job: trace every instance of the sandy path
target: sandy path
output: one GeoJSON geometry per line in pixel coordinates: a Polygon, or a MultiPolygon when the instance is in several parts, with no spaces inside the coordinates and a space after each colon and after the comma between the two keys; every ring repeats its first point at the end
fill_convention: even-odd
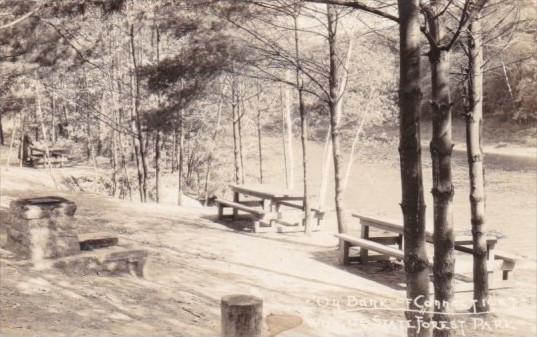
{"type": "MultiPolygon", "coordinates": [[[[308,238],[300,234],[253,234],[235,231],[211,220],[215,212],[214,208],[203,211],[164,205],[142,205],[85,193],[54,192],[46,183],[46,171],[32,170],[33,176],[24,175],[27,182],[15,184],[18,175],[26,170],[11,169],[2,176],[11,180],[11,190],[3,189],[0,205],[5,207],[10,199],[17,197],[59,194],[75,201],[79,206],[76,225],[79,232],[107,231],[117,233],[122,243],[139,245],[151,252],[144,279],[125,277],[96,277],[70,278],[54,270],[38,271],[15,260],[3,250],[0,260],[1,283],[0,292],[0,333],[8,335],[52,335],[56,336],[113,335],[188,335],[211,336],[219,333],[219,300],[224,295],[232,293],[250,293],[264,298],[264,313],[301,316],[303,324],[280,335],[355,336],[377,335],[396,336],[404,334],[398,322],[404,318],[400,311],[404,297],[404,275],[401,269],[392,270],[381,265],[357,266],[342,268],[336,264],[335,242],[330,226],[308,238]]],[[[535,332],[535,267],[533,261],[517,266],[517,281],[515,288],[495,291],[492,296],[498,299],[511,299],[509,303],[499,303],[489,326],[471,327],[472,317],[462,316],[469,324],[464,330],[465,335],[522,335],[535,332]],[[501,327],[494,327],[493,322],[505,322],[501,327]]],[[[469,308],[471,293],[457,294],[457,311],[469,308]]]]}

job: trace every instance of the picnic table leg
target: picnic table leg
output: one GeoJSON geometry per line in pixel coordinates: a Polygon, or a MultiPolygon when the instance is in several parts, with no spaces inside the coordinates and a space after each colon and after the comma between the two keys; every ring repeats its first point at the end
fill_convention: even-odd
{"type": "Polygon", "coordinates": [[[342,265],[349,265],[350,244],[350,243],[340,239],[339,243],[339,247],[340,253],[338,257],[339,259],[339,263],[342,265]]]}
{"type": "Polygon", "coordinates": [[[218,203],[218,219],[221,220],[223,219],[223,208],[224,208],[222,204],[220,203],[218,203]]]}
{"type": "MultiPolygon", "coordinates": [[[[362,264],[366,264],[368,261],[368,250],[361,247],[360,250],[360,261],[362,264]]],[[[369,226],[362,224],[361,227],[361,238],[364,239],[369,240],[369,226]]]]}
{"type": "Polygon", "coordinates": [[[282,215],[280,211],[281,203],[280,205],[277,201],[272,204],[274,204],[274,208],[277,216],[277,219],[281,219],[282,217],[282,215]]]}
{"type": "Polygon", "coordinates": [[[494,260],[495,262],[494,250],[496,243],[497,242],[489,243],[487,241],[487,270],[489,273],[493,271],[494,269],[494,260]]]}
{"type": "MultiPolygon", "coordinates": [[[[240,199],[239,193],[238,192],[234,192],[233,195],[233,201],[238,203],[240,199]]],[[[232,219],[235,220],[236,220],[238,213],[238,209],[234,208],[233,208],[233,212],[232,219]]]]}

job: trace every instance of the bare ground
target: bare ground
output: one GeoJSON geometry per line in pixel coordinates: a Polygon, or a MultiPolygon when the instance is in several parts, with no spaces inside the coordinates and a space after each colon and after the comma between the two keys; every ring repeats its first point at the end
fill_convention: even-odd
{"type": "MultiPolygon", "coordinates": [[[[222,296],[232,293],[250,293],[264,298],[264,313],[272,324],[266,324],[266,335],[273,335],[291,325],[285,318],[300,317],[302,324],[278,335],[359,336],[403,336],[404,275],[399,266],[391,264],[375,264],[342,268],[336,262],[336,242],[332,235],[336,227],[329,218],[323,230],[307,238],[302,234],[256,234],[234,229],[237,225],[214,223],[215,209],[178,208],[171,205],[137,204],[88,193],[56,191],[47,171],[12,167],[1,171],[2,193],[0,205],[4,213],[10,200],[18,197],[56,194],[65,196],[78,204],[76,227],[80,233],[105,231],[117,233],[122,244],[142,247],[150,252],[144,280],[130,276],[118,277],[69,277],[55,270],[37,270],[24,261],[17,261],[8,251],[0,250],[0,331],[1,335],[93,336],[116,335],[192,335],[207,336],[219,334],[219,301],[222,296]]],[[[535,260],[530,258],[519,263],[513,288],[492,291],[493,313],[485,320],[464,314],[471,304],[471,293],[459,292],[456,298],[456,310],[465,323],[459,327],[456,334],[470,336],[528,336],[536,334],[535,319],[536,305],[535,260]]],[[[458,263],[463,266],[469,262],[466,256],[458,256],[458,263]]],[[[457,287],[466,289],[470,283],[458,280],[457,287]]],[[[60,169],[58,174],[70,174],[72,169],[60,169]]]]}

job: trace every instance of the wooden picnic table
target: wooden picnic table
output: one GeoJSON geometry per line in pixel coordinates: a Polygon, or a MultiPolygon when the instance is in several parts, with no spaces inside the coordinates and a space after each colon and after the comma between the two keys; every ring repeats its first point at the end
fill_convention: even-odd
{"type": "MultiPolygon", "coordinates": [[[[271,229],[275,229],[279,232],[304,230],[304,220],[290,222],[283,219],[280,210],[281,206],[284,206],[304,211],[304,196],[299,192],[271,185],[257,184],[231,184],[229,186],[233,193],[233,201],[225,200],[219,198],[215,201],[218,207],[218,219],[230,218],[234,220],[238,217],[240,211],[249,214],[255,218],[254,227],[254,232],[265,232],[271,229]],[[229,215],[224,214],[224,209],[231,208],[233,213],[229,215]],[[272,225],[277,223],[277,227],[272,225]]],[[[324,211],[312,208],[313,216],[317,221],[317,226],[312,230],[319,230],[321,222],[325,215],[324,211]]]]}
{"type": "Polygon", "coordinates": [[[273,211],[273,210],[279,214],[279,209],[282,204],[293,208],[303,209],[304,196],[298,192],[284,188],[277,187],[272,185],[258,184],[251,184],[237,185],[233,184],[229,186],[233,192],[233,201],[235,202],[249,204],[256,203],[262,206],[266,211],[273,211]],[[248,196],[260,199],[258,200],[241,200],[240,195],[248,196]],[[301,203],[291,203],[294,201],[298,201],[301,203]]]}
{"type": "MultiPolygon", "coordinates": [[[[52,164],[58,164],[61,166],[68,161],[67,155],[68,155],[70,151],[64,148],[49,148],[48,151],[49,159],[52,164]]],[[[36,164],[40,164],[45,165],[46,161],[45,159],[47,150],[35,147],[30,147],[30,157],[36,164]]]]}

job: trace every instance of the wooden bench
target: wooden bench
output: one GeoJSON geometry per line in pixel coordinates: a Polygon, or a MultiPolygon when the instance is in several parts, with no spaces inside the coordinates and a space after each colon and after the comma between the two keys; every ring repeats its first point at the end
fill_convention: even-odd
{"type": "Polygon", "coordinates": [[[341,264],[346,265],[358,259],[361,263],[363,258],[362,254],[358,257],[350,257],[350,248],[356,246],[360,247],[360,253],[364,250],[371,250],[383,254],[381,258],[390,257],[395,258],[399,260],[403,260],[404,254],[401,249],[394,248],[384,244],[380,242],[373,241],[369,239],[365,239],[346,234],[335,234],[335,236],[341,240],[340,249],[341,249],[339,257],[341,264]]]}
{"type": "MultiPolygon", "coordinates": [[[[383,241],[389,244],[397,239],[399,248],[402,249],[402,239],[404,232],[404,226],[397,224],[391,222],[357,214],[352,214],[353,217],[360,219],[361,227],[361,238],[364,239],[379,242],[383,241]],[[372,227],[390,232],[397,233],[397,237],[389,237],[369,238],[369,228],[372,227]]],[[[503,260],[501,268],[503,275],[503,279],[507,280],[509,276],[509,272],[513,271],[517,260],[515,256],[504,252],[499,252],[494,249],[497,243],[497,238],[490,236],[486,238],[487,244],[487,251],[490,270],[492,270],[494,260],[503,260]]],[[[454,249],[469,254],[475,254],[471,246],[473,242],[472,236],[464,235],[459,235],[455,237],[454,249]]],[[[368,255],[367,248],[360,249],[360,262],[365,263],[368,261],[368,255]]],[[[425,236],[427,243],[434,243],[433,232],[426,231],[425,236]]]]}
{"type": "Polygon", "coordinates": [[[494,253],[494,259],[497,260],[502,260],[502,264],[501,268],[502,272],[502,279],[504,280],[508,280],[509,278],[509,273],[513,271],[515,266],[518,259],[518,257],[512,254],[506,252],[495,250],[494,253]]]}
{"type": "Polygon", "coordinates": [[[254,208],[245,204],[237,202],[221,199],[216,199],[215,202],[218,208],[218,219],[221,220],[227,217],[234,219],[237,215],[237,211],[242,211],[251,214],[255,217],[254,228],[254,232],[261,232],[263,227],[270,227],[272,221],[274,217],[273,214],[262,209],[254,208]],[[233,214],[229,215],[224,214],[224,208],[229,208],[233,209],[233,214]]]}

